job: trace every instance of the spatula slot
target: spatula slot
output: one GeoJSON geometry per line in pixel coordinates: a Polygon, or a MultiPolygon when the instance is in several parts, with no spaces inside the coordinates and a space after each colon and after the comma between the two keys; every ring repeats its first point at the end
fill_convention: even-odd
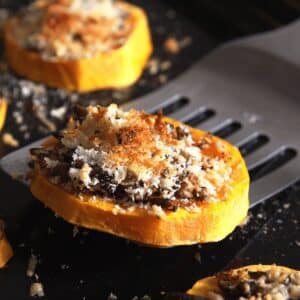
{"type": "Polygon", "coordinates": [[[242,124],[236,121],[231,120],[227,122],[222,126],[220,127],[215,130],[212,131],[213,134],[222,138],[225,138],[229,136],[237,131],[242,128],[242,124]]]}
{"type": "Polygon", "coordinates": [[[241,145],[240,144],[239,149],[244,157],[251,153],[260,148],[269,142],[269,140],[270,140],[268,136],[264,134],[260,134],[258,133],[251,137],[241,145]]]}
{"type": "Polygon", "coordinates": [[[252,181],[252,182],[261,178],[272,172],[277,169],[278,169],[293,159],[297,156],[297,150],[290,148],[284,147],[278,151],[274,154],[267,158],[261,163],[253,168],[249,170],[250,177],[252,181]]]}
{"type": "Polygon", "coordinates": [[[190,126],[196,126],[214,116],[215,116],[216,112],[212,109],[208,109],[206,108],[194,114],[187,119],[184,123],[190,126]]]}
{"type": "Polygon", "coordinates": [[[152,114],[156,114],[161,111],[165,115],[169,115],[179,110],[185,106],[189,104],[190,100],[186,97],[178,96],[174,96],[166,101],[160,106],[150,113],[152,114]]]}

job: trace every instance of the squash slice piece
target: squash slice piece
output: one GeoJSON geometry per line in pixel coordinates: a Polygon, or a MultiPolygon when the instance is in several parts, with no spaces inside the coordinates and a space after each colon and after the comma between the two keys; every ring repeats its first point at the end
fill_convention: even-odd
{"type": "Polygon", "coordinates": [[[0,131],[3,127],[5,122],[7,110],[7,102],[4,98],[0,98],[0,131]]]}
{"type": "Polygon", "coordinates": [[[121,1],[119,5],[130,17],[130,21],[132,24],[132,29],[125,41],[121,46],[104,52],[99,52],[91,57],[65,58],[59,58],[49,59],[37,51],[30,50],[19,43],[14,34],[16,28],[20,27],[20,21],[18,16],[10,18],[7,22],[4,29],[5,49],[7,60],[11,68],[18,74],[32,80],[43,83],[51,87],[61,88],[72,91],[86,92],[100,89],[115,88],[122,88],[127,87],[136,82],[141,75],[144,68],[153,49],[149,27],[146,15],[142,9],[130,4],[121,1]]]}
{"type": "Polygon", "coordinates": [[[0,268],[4,267],[8,261],[13,255],[13,251],[9,243],[6,238],[4,231],[4,224],[2,220],[0,220],[0,268]]]}
{"type": "MultiPolygon", "coordinates": [[[[99,197],[83,194],[79,197],[74,193],[69,192],[57,184],[52,183],[41,170],[39,166],[35,168],[31,184],[31,193],[60,216],[70,223],[120,236],[144,244],[160,247],[165,247],[220,241],[233,231],[237,225],[241,224],[247,215],[249,204],[248,196],[249,184],[249,175],[244,161],[238,149],[227,142],[217,137],[212,137],[215,143],[206,151],[208,155],[214,156],[219,155],[218,147],[222,146],[223,151],[227,153],[231,158],[229,162],[232,170],[228,191],[224,195],[222,191],[216,196],[223,200],[215,202],[196,202],[197,210],[193,211],[180,207],[175,211],[164,210],[164,215],[159,216],[149,212],[145,209],[137,207],[133,210],[127,210],[116,213],[115,208],[116,202],[103,199],[99,197]]],[[[207,133],[197,129],[189,128],[194,141],[201,140],[207,133]]],[[[183,124],[169,118],[163,117],[165,122],[175,127],[183,124]]],[[[52,145],[58,140],[52,139],[45,143],[44,149],[52,145]]]]}
{"type": "Polygon", "coordinates": [[[217,275],[198,280],[191,289],[187,291],[188,294],[200,296],[208,300],[219,299],[258,299],[256,297],[260,296],[260,299],[300,299],[300,271],[294,270],[283,266],[271,265],[257,265],[251,265],[219,273],[217,275]],[[292,278],[287,278],[285,286],[283,282],[289,275],[292,278]],[[286,296],[287,293],[290,297],[279,297],[282,295],[286,296]],[[280,290],[279,288],[279,284],[283,284],[280,290]]]}
{"type": "MultiPolygon", "coordinates": [[[[2,268],[13,255],[13,252],[11,247],[9,243],[6,238],[4,231],[4,225],[3,221],[0,220],[0,268],[2,268]]],[[[7,102],[4,98],[0,99],[0,130],[1,130],[4,124],[6,115],[7,107],[7,102]]]]}

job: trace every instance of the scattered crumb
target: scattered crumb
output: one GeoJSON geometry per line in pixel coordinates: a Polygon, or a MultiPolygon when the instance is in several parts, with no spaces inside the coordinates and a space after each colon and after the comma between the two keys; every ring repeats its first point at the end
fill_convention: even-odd
{"type": "Polygon", "coordinates": [[[54,234],[56,232],[49,226],[47,231],[48,233],[48,235],[54,234]]]}
{"type": "Polygon", "coordinates": [[[189,36],[187,36],[185,37],[179,41],[180,49],[186,48],[187,47],[191,45],[192,43],[192,38],[189,36]]]}
{"type": "Polygon", "coordinates": [[[180,50],[180,46],[178,40],[173,37],[168,37],[170,38],[167,38],[164,44],[164,47],[167,52],[173,54],[177,54],[180,50]]]}
{"type": "Polygon", "coordinates": [[[62,270],[67,270],[71,267],[70,266],[66,264],[62,264],[61,267],[62,270]]]}
{"type": "Polygon", "coordinates": [[[10,133],[5,133],[2,135],[2,139],[3,143],[9,146],[14,148],[19,147],[19,141],[10,133]]]}
{"type": "Polygon", "coordinates": [[[56,130],[56,125],[51,121],[47,118],[46,114],[45,114],[39,109],[38,109],[34,111],[36,118],[51,132],[57,131],[56,130]]]}
{"type": "Polygon", "coordinates": [[[158,81],[162,84],[167,82],[168,78],[165,74],[160,74],[158,77],[158,81]]]}
{"type": "Polygon", "coordinates": [[[79,232],[79,230],[77,226],[73,226],[73,238],[75,238],[79,232]]]}
{"type": "Polygon", "coordinates": [[[262,213],[258,213],[256,217],[260,219],[264,219],[262,218],[264,217],[262,213]]]}
{"type": "Polygon", "coordinates": [[[152,299],[149,295],[145,295],[139,298],[138,296],[134,296],[131,300],[151,300],[152,299]]]}
{"type": "Polygon", "coordinates": [[[30,297],[43,297],[45,296],[44,289],[42,283],[38,282],[35,282],[31,284],[29,293],[30,297]]]}
{"type": "Polygon", "coordinates": [[[173,37],[170,37],[165,40],[164,47],[167,52],[172,54],[176,54],[181,50],[184,48],[188,47],[192,43],[192,39],[190,36],[186,36],[180,40],[177,39],[173,37]]]}
{"type": "Polygon", "coordinates": [[[35,270],[38,262],[37,257],[33,254],[32,254],[29,259],[28,264],[27,270],[26,273],[28,277],[32,277],[35,273],[35,270]]]}
{"type": "Polygon", "coordinates": [[[31,135],[29,134],[31,133],[27,132],[24,134],[24,139],[27,140],[29,139],[31,135]]]}
{"type": "Polygon", "coordinates": [[[167,61],[161,61],[160,59],[156,58],[152,58],[148,63],[147,67],[149,74],[153,76],[158,75],[157,80],[158,78],[158,82],[162,84],[166,82],[168,79],[167,75],[165,74],[158,74],[161,72],[165,72],[169,70],[171,66],[172,65],[170,61],[166,60],[167,61]]]}
{"type": "Polygon", "coordinates": [[[158,58],[152,58],[148,63],[147,67],[150,75],[156,75],[159,71],[160,62],[158,58]]]}
{"type": "Polygon", "coordinates": [[[160,67],[161,71],[165,71],[169,70],[172,65],[171,61],[167,61],[169,60],[161,62],[160,67]]]}
{"type": "Polygon", "coordinates": [[[299,248],[300,246],[300,241],[296,240],[295,243],[299,248]]]}
{"type": "Polygon", "coordinates": [[[67,109],[67,107],[65,106],[61,106],[61,107],[53,109],[50,112],[50,116],[55,118],[61,120],[63,119],[66,113],[67,109]]]}
{"type": "Polygon", "coordinates": [[[196,252],[194,256],[195,260],[199,263],[201,263],[201,257],[200,252],[196,252]]]}
{"type": "Polygon", "coordinates": [[[27,125],[21,125],[19,128],[20,131],[23,132],[28,130],[28,129],[27,125]]]}
{"type": "Polygon", "coordinates": [[[117,300],[118,298],[116,295],[111,292],[107,299],[108,300],[117,300]]]}
{"type": "Polygon", "coordinates": [[[243,115],[244,119],[245,118],[247,122],[251,124],[255,124],[263,119],[262,116],[259,115],[251,112],[244,112],[243,115]]]}

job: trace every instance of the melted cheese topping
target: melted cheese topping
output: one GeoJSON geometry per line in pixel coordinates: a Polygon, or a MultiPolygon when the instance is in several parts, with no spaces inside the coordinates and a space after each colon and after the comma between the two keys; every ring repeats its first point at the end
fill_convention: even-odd
{"type": "Polygon", "coordinates": [[[57,176],[61,176],[61,170],[57,172],[61,164],[65,164],[67,181],[76,190],[109,196],[124,202],[157,204],[164,207],[191,206],[196,200],[213,202],[221,200],[218,194],[230,181],[231,168],[221,154],[213,156],[206,156],[201,147],[208,147],[214,142],[211,136],[207,135],[200,141],[194,141],[188,128],[183,126],[175,127],[165,122],[161,115],[153,116],[134,110],[126,112],[119,109],[115,104],[106,107],[89,107],[70,121],[67,128],[63,133],[58,145],[45,151],[38,153],[40,165],[49,172],[49,176],[57,180],[57,176]]]}
{"type": "Polygon", "coordinates": [[[37,0],[18,15],[18,23],[13,34],[22,47],[41,53],[45,59],[52,60],[60,58],[67,59],[75,59],[95,56],[96,54],[110,51],[120,47],[125,43],[132,30],[133,24],[133,20],[122,3],[115,3],[111,0],[37,0]]]}

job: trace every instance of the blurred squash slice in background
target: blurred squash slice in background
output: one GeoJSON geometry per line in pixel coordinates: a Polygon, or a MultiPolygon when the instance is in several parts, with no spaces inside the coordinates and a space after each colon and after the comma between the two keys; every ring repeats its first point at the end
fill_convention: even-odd
{"type": "Polygon", "coordinates": [[[84,92],[108,88],[122,88],[130,86],[138,80],[152,52],[153,48],[147,17],[144,11],[139,7],[123,2],[107,0],[97,1],[70,0],[66,1],[60,0],[51,1],[37,0],[25,8],[22,13],[8,19],[4,30],[5,50],[8,63],[17,74],[32,80],[43,83],[51,87],[62,88],[69,90],[84,92]]]}

